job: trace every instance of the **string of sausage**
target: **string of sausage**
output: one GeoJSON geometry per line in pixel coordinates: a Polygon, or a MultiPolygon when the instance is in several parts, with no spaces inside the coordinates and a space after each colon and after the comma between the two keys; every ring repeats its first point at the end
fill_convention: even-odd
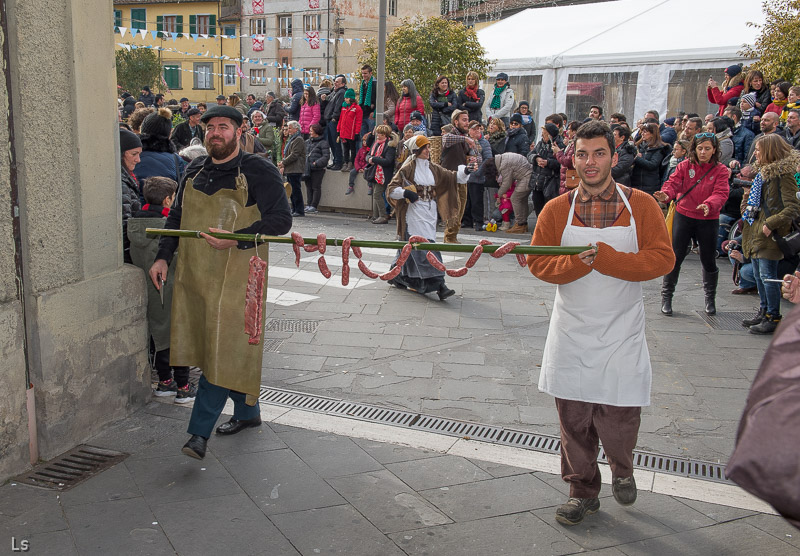
{"type": "MultiPolygon", "coordinates": [[[[414,244],[421,243],[428,243],[427,239],[421,236],[411,236],[407,244],[403,246],[394,267],[386,273],[379,274],[369,269],[362,259],[362,250],[356,246],[350,246],[354,236],[349,236],[342,241],[342,286],[348,286],[350,273],[349,254],[351,248],[358,261],[358,268],[366,276],[373,279],[389,280],[396,277],[409,257],[414,244]]],[[[326,235],[322,233],[318,234],[316,245],[312,244],[306,245],[301,235],[297,232],[292,232],[293,246],[295,257],[296,266],[300,266],[301,248],[306,252],[319,252],[318,266],[325,279],[332,276],[325,260],[324,255],[326,248],[326,235]]],[[[447,269],[444,264],[437,259],[432,251],[428,251],[426,257],[432,266],[452,277],[460,277],[465,275],[469,269],[474,266],[482,254],[484,245],[492,245],[491,241],[483,238],[476,246],[464,267],[457,269],[447,269]]],[[[521,243],[509,240],[490,255],[495,258],[500,258],[507,254],[521,243]]],[[[522,266],[526,266],[526,257],[522,254],[516,254],[517,261],[522,266]]]]}

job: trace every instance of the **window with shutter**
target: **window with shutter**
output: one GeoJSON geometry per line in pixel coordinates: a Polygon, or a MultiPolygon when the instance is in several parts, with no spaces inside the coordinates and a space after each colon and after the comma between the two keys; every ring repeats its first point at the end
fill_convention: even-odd
{"type": "Polygon", "coordinates": [[[194,65],[194,89],[213,89],[212,70],[212,63],[202,62],[196,62],[194,65]]]}
{"type": "Polygon", "coordinates": [[[169,90],[181,89],[181,76],[180,65],[172,64],[165,64],[163,67],[163,76],[169,90]]]}
{"type": "Polygon", "coordinates": [[[162,30],[169,33],[173,33],[177,32],[177,15],[164,15],[163,18],[163,28],[162,30]]]}
{"type": "Polygon", "coordinates": [[[183,15],[177,15],[176,18],[176,33],[183,33],[183,15]]]}
{"type": "Polygon", "coordinates": [[[164,18],[161,14],[156,17],[156,24],[159,38],[164,36],[162,32],[164,31],[164,18]]]}
{"type": "Polygon", "coordinates": [[[139,9],[131,9],[131,28],[140,30],[147,29],[146,16],[146,9],[137,8],[139,9]]]}
{"type": "Polygon", "coordinates": [[[237,33],[236,32],[236,27],[234,26],[225,26],[223,29],[223,34],[230,37],[235,37],[237,33]]]}
{"type": "Polygon", "coordinates": [[[120,10],[114,10],[114,26],[117,27],[122,26],[122,11],[120,10]]]}
{"type": "Polygon", "coordinates": [[[195,15],[190,15],[189,18],[189,34],[197,34],[197,16],[195,15]]]}
{"type": "Polygon", "coordinates": [[[216,25],[216,15],[212,14],[209,17],[209,29],[208,34],[212,35],[216,35],[217,34],[216,25]]]}

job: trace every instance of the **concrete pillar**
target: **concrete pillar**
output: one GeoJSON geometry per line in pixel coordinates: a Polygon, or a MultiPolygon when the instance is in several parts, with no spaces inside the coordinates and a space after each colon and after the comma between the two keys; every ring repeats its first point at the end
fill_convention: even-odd
{"type": "Polygon", "coordinates": [[[9,33],[2,66],[9,68],[0,87],[0,140],[16,157],[16,184],[6,158],[0,162],[0,279],[0,383],[7,387],[0,389],[0,480],[26,465],[28,439],[25,412],[25,375],[23,306],[27,323],[28,369],[35,392],[40,457],[47,459],[85,440],[109,422],[124,417],[149,399],[149,370],[146,357],[145,284],[141,270],[122,263],[121,246],[120,172],[111,2],[101,0],[0,0],[9,33]],[[6,194],[15,184],[19,192],[20,211],[21,265],[25,278],[24,305],[17,290],[18,267],[15,263],[10,199],[6,194]],[[5,90],[5,77],[10,81],[10,91],[5,90]],[[12,140],[8,135],[10,126],[15,132],[12,140]]]}

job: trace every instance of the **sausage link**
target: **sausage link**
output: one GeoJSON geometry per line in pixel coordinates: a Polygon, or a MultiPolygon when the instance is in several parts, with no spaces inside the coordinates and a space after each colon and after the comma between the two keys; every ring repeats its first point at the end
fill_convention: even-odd
{"type": "Polygon", "coordinates": [[[409,238],[408,242],[411,243],[429,243],[428,239],[418,235],[414,235],[409,238]]]}
{"type": "Polygon", "coordinates": [[[380,274],[380,279],[383,280],[389,280],[395,278],[401,271],[402,266],[396,266],[389,271],[381,275],[380,274]]]}
{"type": "Polygon", "coordinates": [[[341,282],[343,286],[347,286],[349,283],[350,268],[349,264],[344,263],[342,267],[342,275],[341,282]]]}
{"type": "Polygon", "coordinates": [[[349,236],[343,240],[342,247],[342,259],[343,265],[347,265],[349,260],[350,244],[354,236],[349,236]]]}
{"type": "MultiPolygon", "coordinates": [[[[366,275],[368,277],[374,279],[379,277],[380,276],[376,273],[370,270],[363,261],[359,259],[358,266],[362,273],[366,275]]],[[[355,247],[354,250],[355,252],[355,247]]]]}
{"type": "Polygon", "coordinates": [[[458,269],[448,269],[446,270],[446,274],[451,277],[459,277],[463,276],[468,272],[468,268],[466,267],[462,267],[458,269]]]}
{"type": "Polygon", "coordinates": [[[300,249],[304,244],[302,236],[297,232],[292,232],[291,236],[294,242],[292,246],[295,254],[295,262],[297,267],[299,267],[300,260],[301,256],[300,249]]]}
{"type": "Polygon", "coordinates": [[[355,256],[359,259],[363,258],[362,257],[362,251],[360,247],[356,246],[352,246],[352,250],[355,256]]]}
{"type": "Polygon", "coordinates": [[[507,254],[516,247],[520,245],[520,242],[509,241],[504,244],[495,251],[495,252],[490,255],[495,258],[499,258],[507,254]]]}
{"type": "Polygon", "coordinates": [[[409,242],[402,249],[395,264],[399,269],[403,266],[407,260],[413,247],[409,242]]]}
{"type": "Polygon", "coordinates": [[[443,263],[436,258],[434,252],[428,250],[426,257],[429,263],[436,269],[443,272],[447,270],[443,263]]]}
{"type": "Polygon", "coordinates": [[[319,269],[323,276],[327,279],[331,278],[332,274],[328,267],[326,262],[324,256],[320,256],[318,259],[318,265],[319,269]]]}
{"type": "Polygon", "coordinates": [[[317,237],[317,246],[320,254],[323,256],[326,250],[326,234],[323,233],[319,233],[317,237]]]}
{"type": "Polygon", "coordinates": [[[474,249],[471,255],[465,265],[466,268],[472,268],[478,260],[482,254],[483,250],[483,246],[479,243],[474,249]]]}
{"type": "Polygon", "coordinates": [[[527,259],[526,255],[518,253],[517,252],[516,256],[518,263],[519,261],[520,266],[524,267],[527,266],[527,259]]]}

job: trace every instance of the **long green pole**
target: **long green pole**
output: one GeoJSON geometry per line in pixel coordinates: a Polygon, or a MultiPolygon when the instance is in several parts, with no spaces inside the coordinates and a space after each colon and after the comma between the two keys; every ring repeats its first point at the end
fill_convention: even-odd
{"type": "MultiPolygon", "coordinates": [[[[514,248],[510,253],[514,254],[551,255],[573,255],[589,250],[591,246],[520,246],[514,248]]],[[[290,237],[234,233],[217,233],[203,232],[215,238],[264,243],[278,243],[293,244],[294,240],[290,237]]],[[[413,248],[418,250],[448,252],[470,253],[475,249],[475,244],[413,243],[413,248]]],[[[408,242],[359,240],[353,239],[350,246],[370,248],[399,249],[405,246],[408,242]]],[[[158,235],[191,238],[200,238],[200,231],[186,230],[175,230],[152,228],[147,228],[145,232],[149,235],[158,235]]],[[[332,238],[326,238],[326,246],[341,246],[344,239],[332,238]]],[[[486,245],[482,248],[484,253],[494,253],[501,245],[486,245]]],[[[304,244],[317,244],[317,237],[303,238],[304,244]]]]}

